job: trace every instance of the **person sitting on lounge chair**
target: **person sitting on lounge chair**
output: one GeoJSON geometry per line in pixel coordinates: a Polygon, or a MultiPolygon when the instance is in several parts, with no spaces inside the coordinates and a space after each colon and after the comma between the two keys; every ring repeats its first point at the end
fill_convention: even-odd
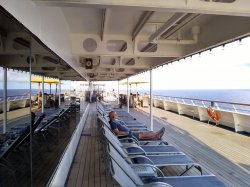
{"type": "Polygon", "coordinates": [[[146,132],[141,132],[135,133],[137,132],[132,132],[128,129],[126,125],[124,125],[120,122],[117,120],[117,116],[116,112],[112,111],[109,114],[110,121],[109,122],[109,123],[114,134],[119,135],[123,135],[134,136],[138,139],[155,139],[153,138],[159,139],[163,136],[165,129],[163,126],[159,131],[155,132],[150,131],[146,132]]]}

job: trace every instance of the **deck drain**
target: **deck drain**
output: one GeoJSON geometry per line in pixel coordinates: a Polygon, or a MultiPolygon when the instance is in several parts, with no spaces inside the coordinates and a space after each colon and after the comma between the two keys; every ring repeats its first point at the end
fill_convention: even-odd
{"type": "Polygon", "coordinates": [[[81,136],[91,136],[91,134],[89,133],[82,133],[81,136]]]}

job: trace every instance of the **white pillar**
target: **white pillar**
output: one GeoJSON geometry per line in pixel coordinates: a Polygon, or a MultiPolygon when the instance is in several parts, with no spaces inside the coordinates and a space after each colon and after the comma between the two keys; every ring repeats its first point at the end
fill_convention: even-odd
{"type": "Polygon", "coordinates": [[[59,108],[61,104],[61,82],[59,78],[59,97],[58,95],[59,103],[59,108]]]}
{"type": "Polygon", "coordinates": [[[3,133],[6,133],[7,119],[7,68],[3,68],[4,73],[3,82],[4,83],[3,86],[3,133]]]}
{"type": "Polygon", "coordinates": [[[44,100],[44,76],[42,76],[42,113],[44,113],[44,103],[45,105],[44,100]]]}
{"type": "Polygon", "coordinates": [[[130,95],[129,94],[129,79],[127,77],[127,111],[129,114],[129,104],[130,106],[129,99],[130,95]]]}
{"type": "Polygon", "coordinates": [[[118,105],[120,104],[119,97],[119,93],[120,95],[119,90],[119,80],[118,82],[118,105]]]}
{"type": "Polygon", "coordinates": [[[152,76],[152,70],[150,70],[150,128],[152,132],[153,130],[153,96],[152,92],[153,88],[153,84],[152,79],[153,79],[152,76]]]}
{"type": "Polygon", "coordinates": [[[90,81],[89,84],[90,97],[89,100],[91,104],[92,101],[92,83],[90,81]]]}

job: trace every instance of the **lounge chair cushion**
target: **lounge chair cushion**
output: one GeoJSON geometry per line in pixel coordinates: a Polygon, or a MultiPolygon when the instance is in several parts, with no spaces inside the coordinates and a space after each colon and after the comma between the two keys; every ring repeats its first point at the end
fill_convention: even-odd
{"type": "Polygon", "coordinates": [[[184,187],[182,186],[189,187],[225,187],[226,185],[224,184],[213,175],[208,175],[210,176],[191,176],[173,177],[155,178],[148,178],[143,182],[147,183],[158,182],[163,182],[169,184],[174,187],[184,187]]]}

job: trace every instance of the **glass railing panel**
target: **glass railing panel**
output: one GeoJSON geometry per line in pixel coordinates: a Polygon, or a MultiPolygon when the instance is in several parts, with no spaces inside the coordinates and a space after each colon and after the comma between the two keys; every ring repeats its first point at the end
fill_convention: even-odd
{"type": "Polygon", "coordinates": [[[0,106],[0,186],[31,186],[31,171],[32,167],[31,151],[29,143],[30,139],[26,138],[30,131],[31,124],[30,101],[29,97],[30,91],[30,72],[29,63],[27,62],[27,58],[31,52],[30,47],[30,34],[26,32],[24,28],[19,23],[14,21],[14,18],[2,9],[0,11],[1,44],[0,53],[0,106]]]}

